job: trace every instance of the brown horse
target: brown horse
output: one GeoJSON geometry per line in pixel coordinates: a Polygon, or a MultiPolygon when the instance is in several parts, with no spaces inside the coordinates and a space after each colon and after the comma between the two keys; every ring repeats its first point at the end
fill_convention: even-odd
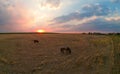
{"type": "Polygon", "coordinates": [[[39,41],[38,40],[34,40],[33,39],[34,43],[39,43],[39,41]]]}
{"type": "Polygon", "coordinates": [[[62,54],[71,54],[71,50],[68,46],[67,48],[61,48],[60,50],[62,54]]]}

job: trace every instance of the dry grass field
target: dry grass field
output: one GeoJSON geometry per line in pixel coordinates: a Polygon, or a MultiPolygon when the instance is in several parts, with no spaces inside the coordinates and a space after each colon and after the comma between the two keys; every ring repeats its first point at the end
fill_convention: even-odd
{"type": "Polygon", "coordinates": [[[0,74],[120,74],[120,36],[106,35],[90,35],[72,34],[0,34],[0,74]],[[67,47],[67,46],[71,48],[72,53],[70,55],[64,54],[61,53],[60,50],[61,47],[67,47]],[[39,43],[34,43],[33,40],[39,40],[39,43]]]}

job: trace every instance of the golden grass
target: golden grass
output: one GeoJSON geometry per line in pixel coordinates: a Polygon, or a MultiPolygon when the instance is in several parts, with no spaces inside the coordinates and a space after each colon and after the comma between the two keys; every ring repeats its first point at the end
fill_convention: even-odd
{"type": "Polygon", "coordinates": [[[71,34],[1,34],[0,37],[0,74],[9,73],[18,73],[31,74],[29,73],[38,74],[119,74],[120,72],[120,60],[119,62],[120,54],[120,37],[118,36],[97,35],[91,35],[71,34]],[[65,47],[68,46],[72,49],[72,54],[70,55],[64,55],[60,53],[60,49],[61,47],[65,47]],[[35,39],[39,40],[39,42],[38,44],[34,44],[33,40],[35,39]]]}

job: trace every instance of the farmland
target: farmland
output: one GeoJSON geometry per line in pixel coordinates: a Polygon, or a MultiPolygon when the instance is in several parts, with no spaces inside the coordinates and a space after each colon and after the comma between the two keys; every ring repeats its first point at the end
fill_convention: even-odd
{"type": "Polygon", "coordinates": [[[91,35],[73,34],[0,34],[0,74],[120,74],[120,36],[114,35],[91,35]],[[67,46],[71,48],[71,52],[72,51],[70,55],[63,54],[60,52],[60,48],[63,47],[67,47],[67,46]],[[39,43],[34,43],[33,40],[39,40],[39,43]]]}

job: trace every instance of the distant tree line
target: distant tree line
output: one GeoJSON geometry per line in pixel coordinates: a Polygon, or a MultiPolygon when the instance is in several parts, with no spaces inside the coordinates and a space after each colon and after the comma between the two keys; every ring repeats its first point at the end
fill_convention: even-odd
{"type": "Polygon", "coordinates": [[[87,35],[120,35],[120,33],[106,33],[94,32],[90,32],[86,33],[82,33],[80,34],[87,35]]]}
{"type": "Polygon", "coordinates": [[[120,35],[120,33],[108,33],[108,35],[120,35]]]}

